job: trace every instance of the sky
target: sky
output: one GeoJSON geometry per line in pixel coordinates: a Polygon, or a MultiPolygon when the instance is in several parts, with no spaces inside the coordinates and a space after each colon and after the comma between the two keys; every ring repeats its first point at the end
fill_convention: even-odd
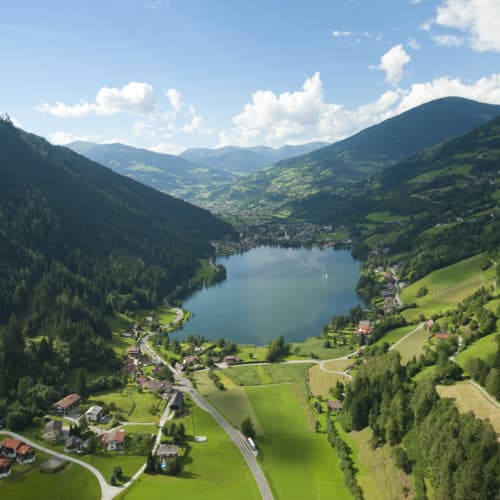
{"type": "Polygon", "coordinates": [[[415,106],[440,97],[455,95],[500,105],[500,0],[279,0],[90,0],[84,1],[18,0],[0,3],[0,112],[9,114],[16,125],[40,135],[58,145],[78,140],[106,143],[119,142],[175,155],[191,147],[206,147],[298,144],[318,140],[333,142],[415,106]]]}

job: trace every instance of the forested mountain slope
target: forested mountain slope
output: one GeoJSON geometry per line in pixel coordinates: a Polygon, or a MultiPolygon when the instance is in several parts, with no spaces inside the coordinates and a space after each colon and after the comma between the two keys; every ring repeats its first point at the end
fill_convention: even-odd
{"type": "Polygon", "coordinates": [[[214,192],[211,199],[215,206],[230,209],[240,208],[273,211],[288,209],[289,203],[299,200],[306,200],[310,195],[342,189],[355,182],[375,174],[402,159],[454,137],[489,121],[500,113],[500,106],[481,103],[461,98],[449,97],[424,104],[362,131],[349,138],[305,155],[290,159],[279,163],[254,176],[237,181],[214,192]]]}
{"type": "Polygon", "coordinates": [[[193,274],[198,264],[198,258],[212,255],[210,240],[233,234],[230,226],[205,211],[121,176],[63,147],[54,147],[41,138],[24,132],[8,122],[0,121],[0,417],[5,403],[16,399],[25,403],[19,410],[24,416],[33,414],[30,404],[42,409],[47,399],[39,394],[51,394],[64,388],[69,368],[82,367],[92,370],[114,363],[114,354],[104,341],[112,335],[104,319],[113,309],[126,310],[158,304],[169,291],[193,274]],[[28,377],[24,390],[18,393],[18,379],[28,377]],[[42,385],[28,397],[27,389],[42,385]],[[49,339],[40,344],[40,335],[49,339]]]}

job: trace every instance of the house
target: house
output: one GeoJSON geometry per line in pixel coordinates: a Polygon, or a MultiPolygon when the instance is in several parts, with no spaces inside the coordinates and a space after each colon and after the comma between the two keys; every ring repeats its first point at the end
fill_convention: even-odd
{"type": "Polygon", "coordinates": [[[0,443],[0,452],[4,457],[11,458],[16,458],[16,450],[24,443],[20,440],[9,438],[4,438],[0,443]]]}
{"type": "Polygon", "coordinates": [[[435,339],[440,340],[448,340],[450,336],[450,333],[448,332],[439,332],[434,335],[434,337],[435,339]]]}
{"type": "Polygon", "coordinates": [[[233,365],[241,362],[241,359],[233,355],[228,355],[223,358],[223,361],[228,365],[233,365]]]}
{"type": "Polygon", "coordinates": [[[133,323],[132,329],[135,334],[136,334],[141,331],[142,331],[142,328],[140,324],[136,323],[134,325],[133,323]]]}
{"type": "Polygon", "coordinates": [[[136,358],[140,356],[141,352],[140,348],[139,346],[136,346],[128,348],[126,354],[128,358],[136,358]]]}
{"type": "Polygon", "coordinates": [[[144,385],[144,386],[148,391],[156,393],[165,392],[170,392],[172,388],[172,383],[168,381],[164,380],[147,380],[144,385]]]}
{"type": "Polygon", "coordinates": [[[88,423],[89,422],[100,422],[104,415],[104,410],[101,406],[97,405],[95,405],[91,407],[85,412],[85,417],[88,423]]]}
{"type": "Polygon", "coordinates": [[[128,359],[125,363],[123,367],[123,372],[128,376],[134,378],[138,377],[142,375],[142,371],[140,367],[134,362],[136,360],[132,360],[128,359]]]}
{"type": "Polygon", "coordinates": [[[358,329],[356,330],[356,334],[361,335],[371,335],[373,328],[372,328],[369,320],[363,320],[359,322],[358,329]]]}
{"type": "Polygon", "coordinates": [[[433,319],[429,319],[429,320],[425,322],[425,326],[427,330],[427,331],[431,331],[430,330],[434,325],[434,321],[433,319]]]}
{"type": "Polygon", "coordinates": [[[186,367],[178,362],[176,362],[174,366],[174,369],[178,371],[182,372],[184,371],[186,367]]]}
{"type": "Polygon", "coordinates": [[[4,458],[0,458],[0,479],[6,478],[6,477],[10,476],[11,472],[10,460],[4,458]]]}
{"type": "Polygon", "coordinates": [[[343,405],[341,401],[339,400],[335,400],[333,401],[328,401],[328,410],[331,411],[339,411],[343,409],[343,405]]]}
{"type": "Polygon", "coordinates": [[[183,359],[183,365],[186,367],[199,363],[199,357],[195,355],[191,355],[193,356],[188,356],[183,359]]]}
{"type": "Polygon", "coordinates": [[[178,446],[174,445],[166,444],[160,444],[157,450],[156,455],[162,460],[177,458],[179,454],[179,450],[178,446]]]}
{"type": "Polygon", "coordinates": [[[85,449],[85,445],[81,437],[72,435],[68,437],[65,443],[65,446],[64,451],[68,453],[79,454],[80,454],[84,453],[85,449]]]}
{"type": "Polygon", "coordinates": [[[16,458],[18,463],[25,464],[29,464],[34,462],[36,457],[35,458],[35,453],[34,449],[26,444],[22,443],[16,450],[16,458]]]}
{"type": "Polygon", "coordinates": [[[103,434],[101,441],[108,451],[122,450],[125,446],[126,431],[124,429],[113,431],[103,434]]]}
{"type": "Polygon", "coordinates": [[[81,401],[81,397],[78,393],[73,393],[68,395],[53,405],[57,414],[61,414],[65,415],[76,409],[79,405],[81,401]]]}
{"type": "Polygon", "coordinates": [[[44,434],[43,436],[45,440],[52,441],[56,441],[62,438],[63,434],[62,425],[63,427],[62,421],[56,420],[51,420],[45,425],[44,430],[44,434]]]}
{"type": "Polygon", "coordinates": [[[170,402],[170,409],[179,412],[183,410],[184,400],[184,395],[181,391],[176,391],[173,395],[170,402]]]}

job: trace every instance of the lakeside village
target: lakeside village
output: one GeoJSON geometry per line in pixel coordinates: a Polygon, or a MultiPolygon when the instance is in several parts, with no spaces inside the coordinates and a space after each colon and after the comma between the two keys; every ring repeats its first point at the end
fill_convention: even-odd
{"type": "Polygon", "coordinates": [[[345,231],[341,228],[335,231],[331,225],[320,225],[308,223],[299,223],[287,222],[286,224],[262,222],[249,225],[245,225],[240,228],[240,237],[239,241],[216,241],[212,242],[218,256],[224,256],[244,252],[256,247],[266,245],[274,246],[278,245],[284,247],[309,247],[313,246],[339,248],[350,248],[352,244],[345,231]]]}

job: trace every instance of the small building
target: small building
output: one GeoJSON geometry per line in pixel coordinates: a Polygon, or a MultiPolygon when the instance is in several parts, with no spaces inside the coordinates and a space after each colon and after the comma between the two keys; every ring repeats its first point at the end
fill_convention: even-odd
{"type": "Polygon", "coordinates": [[[4,458],[0,458],[0,479],[2,479],[10,476],[11,472],[11,467],[10,462],[8,459],[4,458]]]}
{"type": "Polygon", "coordinates": [[[183,410],[184,402],[184,394],[180,391],[176,391],[173,395],[171,399],[170,405],[170,409],[176,411],[180,412],[183,410]]]}
{"type": "Polygon", "coordinates": [[[127,357],[132,358],[136,358],[140,356],[141,352],[140,348],[139,346],[136,346],[128,348],[126,353],[127,357]]]}
{"type": "Polygon", "coordinates": [[[85,449],[85,445],[81,437],[72,435],[68,437],[65,443],[65,446],[64,451],[68,453],[76,454],[80,454],[84,453],[85,449]]]}
{"type": "Polygon", "coordinates": [[[199,363],[199,357],[195,355],[191,355],[193,356],[188,356],[183,359],[183,363],[182,364],[186,367],[192,366],[193,365],[199,363]]]}
{"type": "Polygon", "coordinates": [[[126,432],[123,428],[119,430],[113,431],[103,434],[101,439],[102,443],[108,451],[113,451],[120,450],[124,449],[125,445],[126,432]]]}
{"type": "Polygon", "coordinates": [[[449,332],[439,332],[434,335],[434,337],[435,339],[440,340],[449,340],[450,334],[449,332]]]}
{"type": "Polygon", "coordinates": [[[16,450],[24,443],[17,439],[8,438],[4,438],[0,443],[0,452],[4,457],[11,458],[16,458],[16,450]]]}
{"type": "Polygon", "coordinates": [[[358,329],[356,330],[356,334],[359,335],[371,335],[373,328],[372,328],[369,320],[363,320],[359,322],[358,329]]]}
{"type": "Polygon", "coordinates": [[[434,320],[432,319],[430,319],[425,322],[425,326],[428,332],[434,325],[434,320]]]}
{"type": "Polygon", "coordinates": [[[335,400],[333,401],[328,401],[328,410],[336,412],[341,410],[343,409],[343,405],[341,401],[339,400],[335,400]]]}
{"type": "Polygon", "coordinates": [[[29,464],[35,462],[35,452],[33,448],[28,445],[23,443],[16,450],[16,459],[18,463],[25,464],[29,464]]]}
{"type": "Polygon", "coordinates": [[[104,410],[101,406],[97,405],[95,405],[91,407],[85,412],[85,417],[88,423],[89,422],[100,422],[104,415],[104,410]]]}
{"type": "Polygon", "coordinates": [[[63,434],[62,426],[63,427],[62,421],[56,420],[51,420],[44,426],[44,434],[43,436],[45,440],[52,441],[56,441],[62,438],[63,434]]]}
{"type": "Polygon", "coordinates": [[[236,364],[241,363],[241,359],[233,355],[228,355],[223,358],[223,361],[228,365],[232,365],[236,364]]]}
{"type": "Polygon", "coordinates": [[[178,446],[169,444],[160,444],[156,452],[156,455],[162,460],[174,459],[177,458],[179,454],[179,450],[178,446]]]}
{"type": "Polygon", "coordinates": [[[182,372],[187,368],[179,362],[176,362],[174,366],[175,370],[182,372]]]}
{"type": "Polygon", "coordinates": [[[147,380],[144,385],[144,389],[145,388],[150,392],[158,393],[165,392],[170,392],[172,388],[172,383],[168,381],[164,380],[147,380]]]}
{"type": "Polygon", "coordinates": [[[54,408],[57,414],[67,415],[67,414],[76,409],[79,405],[81,401],[81,397],[78,393],[73,393],[68,395],[59,401],[54,404],[54,408]]]}

